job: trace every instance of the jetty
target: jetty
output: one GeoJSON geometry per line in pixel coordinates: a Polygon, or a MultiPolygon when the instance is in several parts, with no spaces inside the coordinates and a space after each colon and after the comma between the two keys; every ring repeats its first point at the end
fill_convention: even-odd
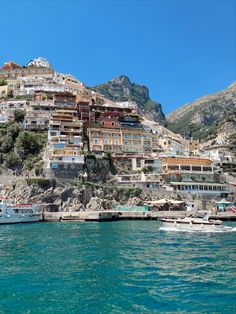
{"type": "MultiPolygon", "coordinates": [[[[106,221],[129,220],[156,220],[162,218],[183,218],[187,215],[194,213],[190,211],[158,211],[154,212],[150,211],[139,212],[129,211],[87,211],[89,212],[83,211],[76,211],[72,212],[42,212],[42,222],[67,222],[94,221],[101,222],[106,221]]],[[[218,212],[220,213],[210,215],[210,219],[218,219],[224,221],[236,221],[236,213],[224,212],[218,212]]]]}

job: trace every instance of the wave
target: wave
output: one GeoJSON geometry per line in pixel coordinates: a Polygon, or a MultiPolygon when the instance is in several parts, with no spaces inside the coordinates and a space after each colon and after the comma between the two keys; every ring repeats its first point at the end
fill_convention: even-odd
{"type": "Polygon", "coordinates": [[[226,227],[222,230],[198,230],[200,231],[192,230],[181,230],[175,227],[169,227],[163,226],[158,229],[161,231],[165,231],[176,232],[199,233],[223,233],[232,232],[236,232],[236,227],[230,227],[224,226],[226,227]]]}

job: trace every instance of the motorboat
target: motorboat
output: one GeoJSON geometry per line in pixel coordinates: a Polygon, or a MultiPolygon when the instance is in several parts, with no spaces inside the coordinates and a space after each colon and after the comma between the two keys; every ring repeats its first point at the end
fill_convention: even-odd
{"type": "Polygon", "coordinates": [[[198,211],[193,214],[184,218],[179,218],[175,219],[169,218],[163,218],[159,219],[162,223],[163,226],[166,227],[181,231],[208,231],[206,232],[215,231],[225,231],[228,227],[224,226],[222,222],[223,221],[209,219],[211,212],[204,212],[198,211]]]}
{"type": "Polygon", "coordinates": [[[0,199],[0,224],[7,224],[20,223],[37,222],[41,219],[41,214],[36,211],[36,205],[30,204],[13,204],[15,203],[8,199],[0,199]]]}

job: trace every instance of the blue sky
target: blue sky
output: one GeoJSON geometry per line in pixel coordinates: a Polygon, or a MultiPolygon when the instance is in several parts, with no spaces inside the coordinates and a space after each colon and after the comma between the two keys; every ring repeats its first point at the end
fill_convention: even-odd
{"type": "Polygon", "coordinates": [[[31,59],[40,56],[47,58],[54,68],[60,72],[71,73],[90,86],[107,81],[115,76],[123,74],[129,76],[132,81],[149,87],[151,98],[160,102],[166,114],[175,108],[202,96],[225,88],[236,79],[236,2],[228,0],[150,1],[135,0],[131,1],[32,1],[1,1],[1,38],[0,63],[11,60],[24,65],[31,59]]]}

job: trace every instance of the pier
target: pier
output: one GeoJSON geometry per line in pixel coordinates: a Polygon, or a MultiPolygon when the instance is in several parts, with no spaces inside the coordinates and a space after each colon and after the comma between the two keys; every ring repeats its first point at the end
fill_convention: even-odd
{"type": "MultiPolygon", "coordinates": [[[[189,215],[193,212],[187,211],[163,211],[151,212],[153,211],[145,212],[113,211],[81,212],[76,211],[74,212],[46,212],[42,213],[42,222],[65,222],[96,221],[100,222],[105,221],[128,220],[156,220],[160,218],[183,218],[187,215],[189,215]]],[[[212,214],[209,219],[218,219],[224,221],[236,221],[236,213],[222,212],[216,214],[212,214]]]]}

